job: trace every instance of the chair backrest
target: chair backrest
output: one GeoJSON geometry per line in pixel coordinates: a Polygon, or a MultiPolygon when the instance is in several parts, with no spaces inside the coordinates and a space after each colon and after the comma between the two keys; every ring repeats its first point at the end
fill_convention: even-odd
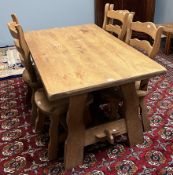
{"type": "Polygon", "coordinates": [[[21,61],[23,61],[26,69],[27,69],[28,72],[32,82],[36,81],[36,77],[35,72],[33,68],[33,67],[30,56],[30,52],[25,40],[24,35],[23,29],[22,29],[21,25],[16,23],[17,22],[10,22],[9,24],[8,22],[8,27],[11,34],[13,36],[15,45],[20,54],[21,61]]]}
{"type": "Polygon", "coordinates": [[[127,34],[127,30],[132,22],[133,22],[133,17],[134,19],[135,12],[130,12],[127,10],[123,10],[129,12],[129,14],[127,18],[126,23],[124,27],[125,33],[125,37],[124,35],[123,41],[127,40],[126,39],[127,34]]]}
{"type": "Polygon", "coordinates": [[[14,39],[18,39],[18,35],[15,25],[16,27],[16,23],[14,22],[9,22],[7,25],[10,33],[11,35],[14,39]]]}
{"type": "Polygon", "coordinates": [[[18,36],[17,31],[15,26],[20,23],[19,22],[19,21],[16,15],[17,14],[11,14],[12,21],[8,23],[8,28],[10,32],[10,34],[11,34],[13,38],[18,39],[18,36]]]}
{"type": "MultiPolygon", "coordinates": [[[[16,28],[16,24],[17,26],[16,22],[12,22],[14,21],[10,22],[7,24],[7,25],[10,33],[14,39],[14,41],[16,48],[20,54],[24,57],[24,53],[19,43],[19,36],[18,32],[16,28]]],[[[23,61],[22,59],[21,61],[23,61]]]]}
{"type": "Polygon", "coordinates": [[[126,44],[127,43],[133,47],[140,50],[145,53],[145,54],[151,58],[155,57],[155,56],[159,50],[160,49],[161,35],[163,31],[163,27],[156,27],[156,25],[154,23],[150,22],[143,22],[136,21],[138,22],[131,22],[127,30],[126,40],[126,44]],[[151,37],[153,41],[151,42],[147,41],[149,40],[143,40],[145,39],[139,40],[141,39],[137,37],[140,35],[135,35],[135,38],[132,38],[132,33],[133,31],[143,33],[151,37]]]}
{"type": "Polygon", "coordinates": [[[32,82],[35,82],[36,80],[36,75],[32,64],[31,57],[29,49],[25,40],[24,33],[22,28],[21,25],[17,24],[16,27],[17,31],[19,35],[19,44],[23,51],[24,55],[23,54],[25,65],[25,66],[28,72],[32,82]]]}
{"type": "Polygon", "coordinates": [[[126,31],[127,33],[127,28],[129,28],[131,23],[133,22],[133,17],[134,19],[135,12],[129,12],[129,13],[126,23],[126,31]]]}
{"type": "Polygon", "coordinates": [[[116,34],[119,39],[124,40],[124,37],[126,33],[127,27],[129,13],[130,14],[132,15],[130,16],[133,20],[134,13],[132,11],[132,13],[127,10],[113,10],[114,6],[113,4],[106,3],[105,6],[104,16],[103,29],[114,34],[116,34]]]}

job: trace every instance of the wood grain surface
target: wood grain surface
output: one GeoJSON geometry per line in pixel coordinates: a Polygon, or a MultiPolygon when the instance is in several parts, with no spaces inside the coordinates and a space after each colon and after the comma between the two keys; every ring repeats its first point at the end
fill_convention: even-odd
{"type": "Polygon", "coordinates": [[[37,69],[39,73],[47,93],[49,100],[53,100],[64,97],[76,95],[89,92],[96,90],[123,84],[149,78],[162,73],[166,72],[166,69],[157,63],[125,43],[121,41],[97,26],[93,24],[87,24],[89,25],[84,25],[68,27],[34,31],[25,33],[25,38],[31,53],[37,69]]]}

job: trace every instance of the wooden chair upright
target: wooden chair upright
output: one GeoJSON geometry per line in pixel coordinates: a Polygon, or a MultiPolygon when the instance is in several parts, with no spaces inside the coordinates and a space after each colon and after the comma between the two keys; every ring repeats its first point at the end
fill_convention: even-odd
{"type": "MultiPolygon", "coordinates": [[[[43,128],[45,117],[49,116],[51,123],[50,121],[49,135],[50,133],[52,139],[49,141],[48,152],[48,156],[49,160],[53,160],[53,159],[57,158],[58,146],[59,138],[58,129],[59,125],[60,117],[61,116],[65,117],[68,107],[68,99],[64,99],[52,102],[49,102],[43,89],[39,89],[40,85],[40,82],[38,82],[35,73],[31,59],[30,52],[26,43],[23,30],[20,24],[16,23],[16,21],[11,21],[13,22],[8,23],[8,27],[11,34],[13,36],[16,47],[19,52],[20,56],[24,63],[25,69],[23,74],[23,78],[32,89],[32,111],[31,122],[34,127],[36,132],[39,132],[43,128]]],[[[13,17],[15,16],[14,14],[13,17]]]]}
{"type": "MultiPolygon", "coordinates": [[[[163,31],[163,27],[156,27],[156,25],[154,23],[150,22],[144,22],[144,23],[137,21],[139,22],[131,22],[127,30],[126,41],[126,43],[130,45],[138,50],[142,52],[146,55],[151,58],[154,58],[158,52],[160,48],[161,36],[161,35],[163,31]],[[152,41],[148,42],[150,41],[142,39],[136,37],[140,35],[135,35],[135,38],[132,37],[132,33],[133,31],[136,32],[141,32],[149,36],[150,36],[152,41]]],[[[136,84],[136,91],[139,97],[139,101],[140,111],[143,123],[144,131],[148,131],[150,129],[150,125],[149,122],[146,117],[147,109],[146,110],[146,105],[144,105],[144,98],[148,93],[147,86],[148,88],[148,80],[149,82],[148,78],[147,80],[138,81],[134,84],[136,84]]]]}
{"type": "Polygon", "coordinates": [[[114,6],[114,4],[112,4],[106,3],[105,6],[104,16],[104,20],[102,28],[107,31],[111,33],[121,40],[124,40],[125,34],[126,34],[128,18],[129,14],[131,14],[131,18],[133,19],[134,13],[127,10],[113,10],[114,6]]]}

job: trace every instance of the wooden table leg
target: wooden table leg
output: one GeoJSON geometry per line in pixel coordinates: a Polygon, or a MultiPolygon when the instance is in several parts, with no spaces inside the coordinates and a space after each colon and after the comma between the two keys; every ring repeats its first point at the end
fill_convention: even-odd
{"type": "Polygon", "coordinates": [[[70,98],[69,111],[68,109],[67,117],[68,135],[65,144],[65,152],[64,157],[65,169],[69,169],[74,167],[77,165],[82,163],[83,161],[84,142],[85,140],[85,127],[83,117],[84,112],[87,99],[87,94],[83,94],[83,95],[74,96],[70,98]]]}
{"type": "Polygon", "coordinates": [[[143,138],[143,130],[142,123],[138,115],[139,104],[139,100],[137,96],[135,87],[135,83],[131,83],[121,86],[124,99],[125,116],[127,131],[129,142],[130,146],[136,146],[134,145],[139,144],[143,143],[144,139],[143,138]]]}
{"type": "Polygon", "coordinates": [[[172,33],[168,32],[166,34],[166,40],[165,49],[165,53],[167,56],[170,52],[171,44],[171,34],[172,33]]]}

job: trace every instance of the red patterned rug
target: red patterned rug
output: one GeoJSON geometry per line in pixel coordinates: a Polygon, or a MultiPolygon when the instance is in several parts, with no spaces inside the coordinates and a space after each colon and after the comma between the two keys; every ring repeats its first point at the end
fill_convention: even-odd
{"type": "Polygon", "coordinates": [[[169,72],[165,75],[151,79],[149,86],[150,92],[146,99],[146,101],[148,108],[148,118],[151,124],[152,130],[145,134],[145,140],[143,144],[129,148],[126,143],[126,137],[124,136],[118,138],[115,145],[110,145],[107,143],[101,143],[90,146],[85,149],[85,157],[84,164],[76,167],[70,171],[64,173],[63,160],[61,157],[58,161],[50,162],[47,159],[47,152],[48,134],[46,133],[41,136],[34,133],[31,128],[29,120],[30,116],[30,106],[27,106],[25,102],[25,97],[27,88],[21,78],[18,78],[0,81],[0,163],[0,175],[6,174],[27,175],[49,175],[66,174],[81,175],[85,174],[100,175],[116,175],[114,174],[123,175],[130,175],[134,174],[143,175],[173,174],[173,59],[173,55],[167,57],[161,52],[156,58],[156,60],[167,68],[169,72]]]}

